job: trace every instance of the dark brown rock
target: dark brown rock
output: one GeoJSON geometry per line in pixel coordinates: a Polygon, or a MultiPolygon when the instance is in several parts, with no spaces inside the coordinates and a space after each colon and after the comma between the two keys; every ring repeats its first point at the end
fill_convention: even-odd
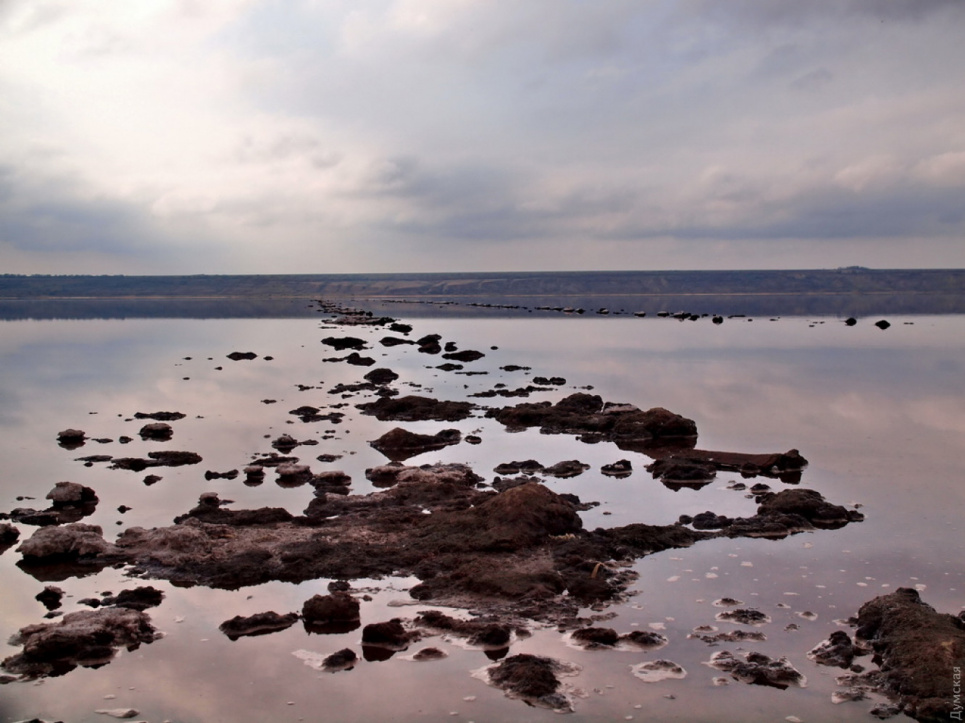
{"type": "Polygon", "coordinates": [[[153,422],[143,425],[139,431],[139,436],[144,440],[167,441],[173,437],[173,428],[168,424],[164,422],[153,422]]]}
{"type": "Polygon", "coordinates": [[[862,606],[858,612],[856,637],[869,642],[875,653],[874,661],[881,667],[878,677],[881,692],[897,697],[905,712],[919,721],[933,722],[952,720],[961,709],[961,701],[950,694],[952,685],[960,685],[961,672],[965,667],[965,624],[960,617],[937,612],[922,600],[917,590],[910,588],[900,588],[891,594],[880,596],[862,606]],[[957,680],[952,679],[957,672],[957,680]]]}
{"type": "Polygon", "coordinates": [[[398,650],[405,649],[415,636],[404,628],[400,619],[395,619],[385,622],[375,623],[364,626],[362,630],[362,645],[383,647],[398,650]]]}
{"type": "Polygon", "coordinates": [[[300,617],[295,613],[281,614],[272,611],[257,613],[251,616],[237,616],[222,623],[219,628],[229,639],[234,640],[244,636],[259,636],[287,629],[296,623],[300,617]]]}
{"type": "Polygon", "coordinates": [[[227,359],[228,358],[234,361],[245,360],[252,360],[258,357],[254,352],[241,352],[235,351],[227,355],[227,359]]]}
{"type": "Polygon", "coordinates": [[[339,351],[350,349],[359,351],[367,347],[364,339],[353,337],[327,337],[322,339],[322,343],[332,347],[339,351]]]}
{"type": "Polygon", "coordinates": [[[0,665],[9,672],[29,677],[39,677],[63,674],[78,666],[97,667],[109,663],[119,648],[134,650],[144,643],[149,643],[156,639],[156,632],[146,613],[122,608],[99,608],[101,609],[69,613],[56,623],[31,625],[23,628],[10,640],[11,644],[24,646],[21,652],[5,659],[0,665]]]}
{"type": "Polygon", "coordinates": [[[447,446],[459,443],[462,434],[456,429],[446,429],[431,435],[416,433],[400,428],[394,428],[378,439],[370,442],[371,446],[382,453],[391,460],[400,461],[428,451],[441,449],[447,446]]]}
{"type": "Polygon", "coordinates": [[[572,711],[572,706],[564,695],[560,694],[561,682],[557,676],[567,669],[563,664],[550,658],[528,654],[519,654],[507,658],[490,668],[488,672],[491,684],[505,691],[508,696],[522,699],[532,704],[557,710],[572,711]]]}
{"type": "Polygon", "coordinates": [[[374,416],[381,421],[418,421],[429,420],[454,422],[467,418],[476,406],[468,402],[441,401],[431,398],[413,395],[394,398],[383,397],[374,402],[357,405],[364,414],[374,416]]]}
{"type": "Polygon", "coordinates": [[[347,592],[336,592],[329,595],[315,595],[304,603],[302,610],[302,617],[307,623],[318,624],[341,623],[352,623],[360,620],[360,603],[347,592]]]}

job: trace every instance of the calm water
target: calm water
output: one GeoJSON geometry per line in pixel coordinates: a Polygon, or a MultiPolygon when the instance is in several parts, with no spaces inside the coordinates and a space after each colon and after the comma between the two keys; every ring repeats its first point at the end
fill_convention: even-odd
{"type": "MultiPolygon", "coordinates": [[[[797,447],[811,461],[801,482],[838,504],[861,505],[866,522],[780,540],[717,540],[640,559],[637,593],[607,624],[622,632],[658,628],[671,640],[659,653],[583,651],[570,647],[554,629],[543,629],[511,648],[577,662],[584,670],[566,681],[577,691],[575,720],[780,721],[791,715],[806,721],[867,720],[872,701],[833,705],[835,671],[812,664],[805,654],[870,598],[901,586],[918,586],[927,603],[956,614],[965,603],[961,534],[965,495],[958,458],[965,433],[965,315],[889,317],[893,327],[882,332],[867,318],[851,329],[835,318],[728,319],[724,324],[627,317],[418,318],[418,309],[404,318],[415,326],[412,339],[431,332],[488,355],[466,368],[490,373],[469,377],[428,368],[443,361],[406,347],[368,351],[399,374],[402,393],[414,382],[437,398],[460,399],[500,382],[522,387],[531,375],[564,376],[566,388],[530,398],[555,400],[586,384],[608,401],[665,407],[697,421],[700,448],[769,453],[797,447]],[[714,599],[732,596],[771,615],[766,641],[744,647],[787,658],[808,678],[807,688],[782,690],[739,684],[715,687],[718,672],[703,664],[717,649],[686,637],[695,625],[714,624],[714,599]],[[683,679],[648,684],[633,676],[630,665],[659,657],[676,661],[689,672],[683,679]],[[506,364],[530,365],[532,372],[501,372],[506,364]]],[[[230,320],[152,319],[0,322],[0,510],[45,505],[43,498],[57,481],[70,480],[95,488],[101,501],[87,522],[101,525],[110,539],[127,526],[163,526],[195,504],[200,493],[214,490],[235,509],[273,505],[300,513],[312,497],[311,487],[245,486],[240,479],[204,481],[204,471],[241,468],[282,432],[321,443],[295,450],[315,471],[340,468],[352,476],[354,493],[371,492],[363,470],[386,460],[366,444],[395,425],[360,416],[351,405],[343,424],[304,424],[287,412],[306,403],[319,407],[341,401],[327,392],[338,382],[358,382],[367,369],[321,361],[337,354],[319,342],[328,335],[384,336],[384,330],[326,330],[318,318],[230,320]],[[198,466],[153,470],[164,479],[145,487],[142,473],[83,466],[76,458],[85,455],[140,456],[159,448],[197,451],[205,460],[198,466]],[[170,443],[141,442],[134,412],[184,411],[170,443]],[[129,445],[89,443],[73,452],[56,446],[56,432],[67,427],[84,429],[90,437],[135,437],[129,445]],[[231,362],[224,355],[236,350],[260,354],[255,361],[231,362]],[[313,461],[322,452],[344,455],[331,465],[313,461]]],[[[314,670],[295,651],[326,655],[347,646],[359,650],[360,630],[340,636],[309,635],[300,625],[273,635],[229,641],[216,627],[227,618],[269,610],[293,612],[330,581],[320,580],[297,585],[273,583],[237,591],[174,588],[162,580],[149,582],[167,593],[164,603],[148,612],[165,637],[96,670],[78,668],[64,677],[0,686],[0,722],[28,719],[103,721],[96,709],[134,707],[143,721],[551,720],[557,715],[508,698],[471,675],[490,662],[483,653],[440,638],[426,640],[450,653],[442,662],[416,663],[401,654],[334,675],[314,670]]],[[[669,490],[643,470],[649,458],[620,451],[610,444],[583,445],[571,437],[509,432],[480,416],[450,426],[430,422],[404,425],[419,432],[454,426],[484,439],[411,459],[408,463],[466,462],[488,479],[498,463],[534,457],[545,464],[576,458],[592,466],[583,476],[546,484],[602,504],[582,517],[587,528],[642,522],[666,524],[704,510],[733,515],[752,515],[755,503],[726,485],[737,476],[724,473],[702,490],[669,490]],[[635,473],[622,481],[601,476],[599,466],[629,457],[635,473]]],[[[45,585],[20,571],[13,548],[0,555],[0,639],[42,619],[46,609],[33,598],[45,585]]],[[[356,581],[372,595],[362,608],[362,624],[413,615],[428,606],[399,607],[414,579],[356,581]]],[[[54,583],[67,591],[63,611],[83,609],[78,599],[137,585],[116,569],[54,583]]],[[[474,400],[499,407],[518,400],[474,400]]],[[[35,528],[18,524],[24,540],[35,528]]]]}

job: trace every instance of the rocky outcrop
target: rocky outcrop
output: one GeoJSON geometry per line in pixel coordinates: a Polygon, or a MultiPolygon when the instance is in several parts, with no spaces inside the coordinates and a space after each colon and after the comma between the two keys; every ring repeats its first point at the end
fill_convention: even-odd
{"type": "Polygon", "coordinates": [[[644,411],[632,405],[604,403],[600,396],[577,392],[553,404],[547,402],[525,403],[488,411],[486,416],[494,418],[511,430],[538,427],[543,434],[575,434],[583,442],[611,441],[621,449],[644,452],[669,444],[682,447],[692,446],[698,435],[695,422],[662,408],[655,408],[644,411]]]}
{"type": "Polygon", "coordinates": [[[428,420],[453,422],[468,418],[476,406],[468,402],[442,401],[431,398],[414,395],[400,397],[383,397],[373,402],[356,405],[364,414],[371,415],[382,421],[421,421],[428,420]]]}
{"type": "Polygon", "coordinates": [[[124,469],[138,472],[148,468],[164,466],[174,467],[197,464],[202,461],[202,457],[196,453],[183,451],[163,450],[148,453],[147,458],[113,458],[110,465],[110,469],[124,469]]]}
{"type": "Polygon", "coordinates": [[[144,643],[153,643],[157,635],[148,615],[136,610],[112,607],[69,613],[56,623],[31,625],[23,628],[10,640],[11,644],[24,646],[21,652],[5,659],[0,665],[6,671],[29,678],[64,674],[78,666],[97,667],[110,662],[119,648],[134,650],[144,643]]]}
{"type": "Polygon", "coordinates": [[[922,600],[917,590],[910,588],[900,588],[891,594],[880,596],[862,606],[858,611],[856,639],[866,641],[874,650],[874,660],[881,669],[875,676],[880,691],[896,698],[906,714],[920,721],[934,722],[951,720],[962,713],[961,699],[951,694],[953,686],[960,687],[961,673],[965,668],[965,623],[960,616],[940,613],[922,600]]]}
{"type": "Polygon", "coordinates": [[[444,429],[432,435],[416,433],[400,428],[394,428],[369,444],[392,461],[401,461],[426,452],[441,449],[449,445],[458,444],[461,440],[461,433],[455,429],[444,429]]]}
{"type": "Polygon", "coordinates": [[[572,701],[562,691],[561,676],[576,674],[579,670],[578,666],[546,657],[527,654],[519,654],[509,657],[487,669],[488,683],[504,691],[508,697],[521,699],[532,705],[562,712],[572,712],[572,701]]]}
{"type": "Polygon", "coordinates": [[[219,630],[232,640],[236,640],[241,637],[263,635],[284,630],[292,626],[300,619],[296,613],[280,614],[273,611],[268,611],[248,616],[236,616],[220,624],[219,630]]]}

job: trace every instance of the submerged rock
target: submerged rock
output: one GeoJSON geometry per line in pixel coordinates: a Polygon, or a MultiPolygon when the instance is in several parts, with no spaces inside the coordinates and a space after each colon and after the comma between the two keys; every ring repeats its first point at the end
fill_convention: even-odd
{"type": "Polygon", "coordinates": [[[821,665],[832,666],[844,668],[850,667],[856,654],[852,639],[846,632],[840,630],[832,632],[828,639],[820,643],[807,653],[808,658],[821,665]]]}
{"type": "Polygon", "coordinates": [[[139,431],[139,436],[144,440],[166,441],[171,439],[173,435],[173,428],[169,424],[162,422],[152,422],[141,427],[139,431]]]}
{"type": "Polygon", "coordinates": [[[512,631],[508,624],[493,621],[477,620],[461,620],[447,615],[438,611],[422,611],[416,619],[417,624],[439,631],[443,631],[466,639],[472,645],[500,648],[506,648],[511,641],[512,631]]]}
{"type": "Polygon", "coordinates": [[[111,463],[110,469],[125,469],[135,471],[142,471],[146,468],[164,466],[174,467],[197,464],[202,461],[202,457],[196,453],[183,451],[163,450],[148,453],[148,459],[138,458],[114,458],[111,463]]]}

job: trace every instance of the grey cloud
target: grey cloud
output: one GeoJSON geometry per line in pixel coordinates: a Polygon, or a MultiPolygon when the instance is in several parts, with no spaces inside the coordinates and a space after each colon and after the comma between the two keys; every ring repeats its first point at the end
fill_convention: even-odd
{"type": "Polygon", "coordinates": [[[816,20],[826,23],[836,17],[852,17],[895,22],[919,21],[934,13],[944,11],[962,12],[965,6],[960,0],[809,0],[803,3],[792,0],[729,0],[725,3],[714,0],[683,0],[679,7],[688,17],[727,23],[747,24],[758,27],[795,26],[802,22],[816,20]]]}

